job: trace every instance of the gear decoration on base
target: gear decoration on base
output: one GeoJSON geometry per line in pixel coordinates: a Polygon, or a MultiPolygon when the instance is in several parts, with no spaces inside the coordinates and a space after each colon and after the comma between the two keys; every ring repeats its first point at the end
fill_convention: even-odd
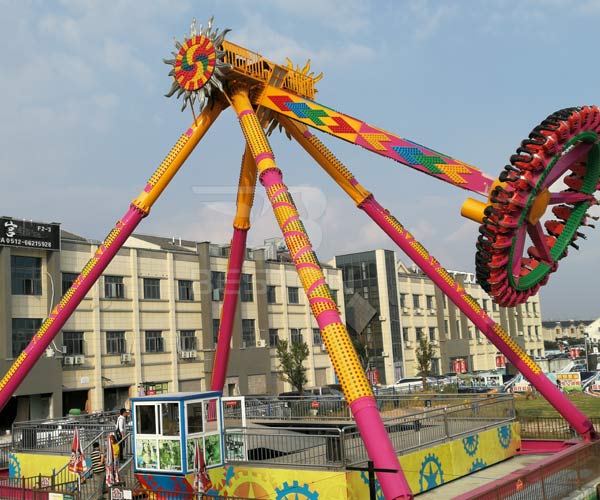
{"type": "Polygon", "coordinates": [[[276,493],[276,500],[318,500],[319,496],[318,492],[311,492],[309,485],[305,483],[303,486],[299,486],[299,482],[295,480],[291,486],[285,481],[281,489],[277,488],[275,489],[276,493]]]}
{"type": "Polygon", "coordinates": [[[487,467],[487,464],[482,459],[478,458],[473,462],[469,471],[471,473],[475,472],[475,471],[483,469],[487,467]]]}
{"type": "Polygon", "coordinates": [[[492,189],[479,232],[476,257],[476,277],[480,285],[501,306],[511,307],[524,302],[549,280],[549,275],[557,270],[559,261],[567,255],[569,246],[578,249],[575,240],[586,237],[580,230],[582,226],[595,227],[589,221],[588,209],[598,203],[594,195],[600,180],[600,110],[596,105],[562,109],[549,116],[537,126],[521,144],[499,177],[499,183],[492,189]],[[541,220],[547,211],[552,213],[549,220],[541,220]]]}
{"type": "Polygon", "coordinates": [[[197,101],[201,111],[207,100],[217,90],[223,92],[223,87],[220,79],[224,77],[224,72],[228,70],[231,66],[223,62],[224,52],[221,48],[225,35],[231,30],[227,29],[218,35],[218,29],[212,30],[212,17],[206,28],[197,30],[195,18],[190,26],[190,37],[185,36],[183,45],[175,39],[175,46],[179,52],[171,52],[175,59],[163,60],[164,63],[174,67],[168,74],[174,78],[171,88],[165,97],[170,97],[177,93],[177,98],[183,95],[182,112],[189,102],[191,108],[197,101]]]}
{"type": "Polygon", "coordinates": [[[511,443],[512,439],[512,429],[510,425],[505,425],[497,428],[497,432],[500,444],[504,449],[508,449],[511,443]]]}
{"type": "Polygon", "coordinates": [[[444,483],[444,476],[441,462],[435,454],[431,453],[424,457],[419,474],[419,482],[420,492],[423,492],[439,486],[444,483]]]}
{"type": "Polygon", "coordinates": [[[475,434],[462,439],[463,448],[467,455],[472,456],[477,452],[479,441],[479,435],[475,434]]]}

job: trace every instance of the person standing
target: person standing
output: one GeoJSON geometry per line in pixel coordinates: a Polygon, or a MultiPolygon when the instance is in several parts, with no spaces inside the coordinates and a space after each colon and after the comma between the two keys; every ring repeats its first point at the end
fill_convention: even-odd
{"type": "Polygon", "coordinates": [[[117,420],[116,424],[115,435],[119,445],[119,460],[122,461],[124,460],[125,445],[126,431],[126,425],[128,412],[126,408],[121,408],[117,420]]]}
{"type": "Polygon", "coordinates": [[[100,450],[100,446],[98,442],[93,442],[93,449],[90,456],[91,458],[91,471],[94,475],[97,474],[103,474],[105,471],[105,461],[104,456],[100,450]]]}

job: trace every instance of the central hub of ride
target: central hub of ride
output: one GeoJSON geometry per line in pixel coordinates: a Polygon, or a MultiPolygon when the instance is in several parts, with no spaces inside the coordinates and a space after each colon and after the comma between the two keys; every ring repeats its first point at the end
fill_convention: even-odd
{"type": "Polygon", "coordinates": [[[550,191],[546,188],[541,191],[535,198],[528,214],[527,219],[529,223],[533,225],[538,223],[541,218],[545,213],[550,201],[551,195],[550,191]]]}
{"type": "Polygon", "coordinates": [[[174,78],[179,83],[180,87],[188,91],[194,91],[199,89],[204,86],[214,73],[217,58],[215,48],[210,39],[204,36],[194,36],[183,45],[176,57],[174,68],[174,78]]]}

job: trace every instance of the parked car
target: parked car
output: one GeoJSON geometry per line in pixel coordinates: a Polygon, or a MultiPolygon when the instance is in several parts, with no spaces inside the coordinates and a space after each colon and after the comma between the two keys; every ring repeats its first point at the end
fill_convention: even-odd
{"type": "MultiPolygon", "coordinates": [[[[394,392],[411,392],[418,391],[423,389],[423,382],[421,377],[408,377],[397,380],[395,383],[387,387],[394,389],[394,392]]],[[[435,379],[429,377],[425,380],[427,384],[435,384],[435,379]]]]}

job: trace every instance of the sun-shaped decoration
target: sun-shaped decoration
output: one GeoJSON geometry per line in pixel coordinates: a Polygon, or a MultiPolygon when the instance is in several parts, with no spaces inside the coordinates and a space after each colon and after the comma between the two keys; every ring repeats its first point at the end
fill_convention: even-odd
{"type": "Polygon", "coordinates": [[[223,87],[220,78],[225,77],[224,72],[232,67],[222,61],[224,55],[221,46],[225,36],[230,30],[226,29],[219,34],[218,29],[212,30],[212,16],[204,30],[201,24],[199,30],[196,29],[196,19],[192,21],[189,38],[184,35],[184,43],[174,42],[178,52],[172,52],[174,59],[162,60],[174,68],[168,73],[174,80],[166,97],[171,97],[176,93],[176,99],[183,95],[182,112],[189,102],[191,109],[197,101],[201,111],[215,89],[223,92],[223,87]]]}

